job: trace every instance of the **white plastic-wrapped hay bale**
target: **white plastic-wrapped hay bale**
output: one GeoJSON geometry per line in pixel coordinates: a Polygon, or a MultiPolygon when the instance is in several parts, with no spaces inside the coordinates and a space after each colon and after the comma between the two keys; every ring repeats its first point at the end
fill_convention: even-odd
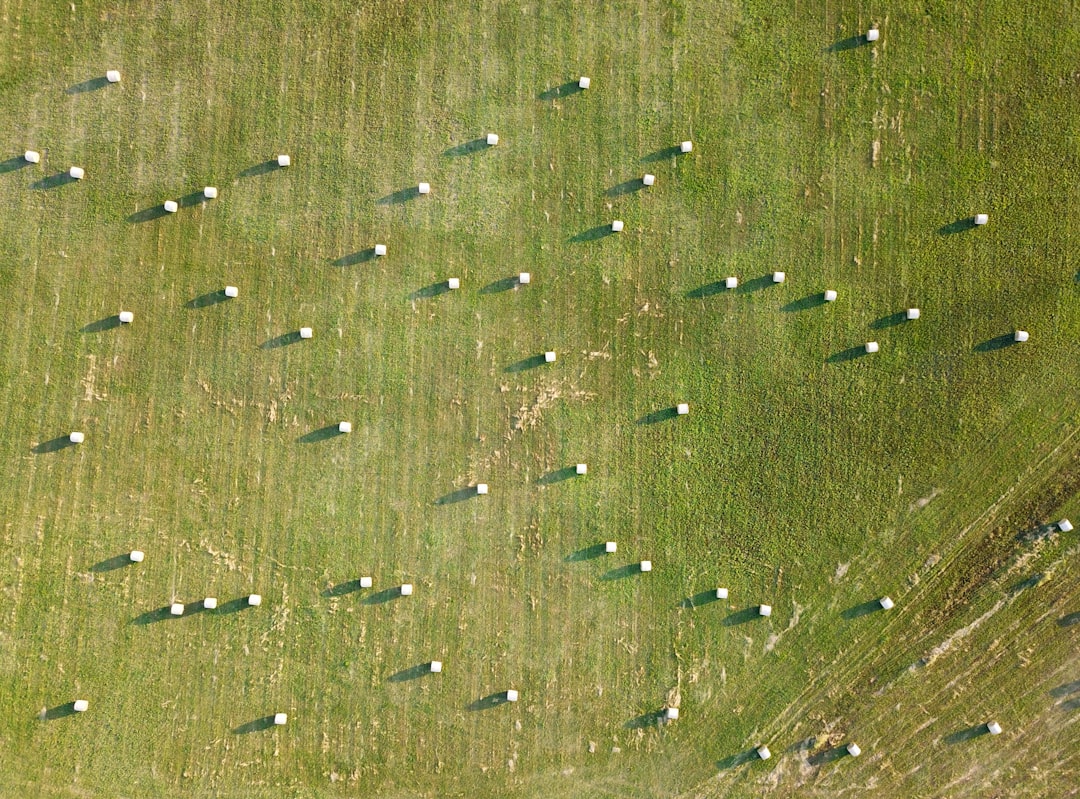
{"type": "Polygon", "coordinates": [[[310,327],[301,327],[299,330],[299,335],[301,339],[313,339],[313,329],[310,327]]]}
{"type": "Polygon", "coordinates": [[[139,563],[144,561],[145,555],[143,551],[137,550],[132,550],[129,554],[129,561],[133,563],[139,563]]]}
{"type": "Polygon", "coordinates": [[[108,70],[106,73],[106,80],[110,83],[116,84],[121,81],[121,73],[117,70],[108,70]]]}
{"type": "Polygon", "coordinates": [[[690,153],[693,149],[693,145],[692,141],[688,140],[686,141],[682,141],[679,146],[680,153],[690,153]]]}
{"type": "Polygon", "coordinates": [[[277,157],[277,164],[279,168],[285,168],[291,166],[291,159],[290,155],[284,154],[279,154],[277,157]]]}
{"type": "Polygon", "coordinates": [[[73,702],[73,710],[76,712],[87,712],[89,704],[88,700],[82,699],[78,699],[73,702]]]}
{"type": "Polygon", "coordinates": [[[238,287],[229,285],[224,287],[224,295],[228,298],[234,298],[238,297],[238,287]]]}
{"type": "Polygon", "coordinates": [[[881,608],[885,610],[891,610],[894,606],[894,601],[888,596],[882,596],[878,601],[881,608]]]}
{"type": "Polygon", "coordinates": [[[68,170],[69,177],[75,180],[82,180],[85,176],[85,170],[82,168],[77,166],[73,166],[68,170]]]}
{"type": "Polygon", "coordinates": [[[164,211],[167,213],[178,213],[179,206],[177,202],[173,200],[166,200],[163,205],[164,211]]]}
{"type": "Polygon", "coordinates": [[[70,433],[68,437],[70,442],[74,444],[80,444],[84,442],[86,436],[81,432],[75,431],[70,433]]]}
{"type": "Polygon", "coordinates": [[[487,146],[494,146],[498,145],[499,141],[499,136],[494,133],[487,133],[486,136],[486,142],[487,146]]]}
{"type": "Polygon", "coordinates": [[[288,717],[286,713],[279,712],[274,714],[273,723],[277,726],[282,726],[287,724],[288,717]]]}
{"type": "Polygon", "coordinates": [[[40,163],[41,157],[40,153],[36,151],[31,150],[27,150],[24,154],[24,159],[27,163],[36,164],[40,163]]]}
{"type": "Polygon", "coordinates": [[[591,79],[586,76],[581,76],[578,81],[578,85],[580,89],[584,90],[590,88],[591,84],[591,79]]]}

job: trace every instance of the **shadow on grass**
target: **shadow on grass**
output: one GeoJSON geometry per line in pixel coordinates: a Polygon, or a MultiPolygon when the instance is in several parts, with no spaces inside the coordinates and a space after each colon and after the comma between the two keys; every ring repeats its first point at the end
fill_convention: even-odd
{"type": "Polygon", "coordinates": [[[653,411],[639,418],[635,423],[639,425],[651,425],[678,417],[678,411],[676,406],[673,406],[653,411]]]}
{"type": "Polygon", "coordinates": [[[274,726],[274,715],[270,715],[247,722],[237,727],[232,730],[233,734],[240,735],[252,733],[266,730],[274,726]]]}
{"type": "Polygon", "coordinates": [[[1080,624],[1080,610],[1066,615],[1058,619],[1057,622],[1058,626],[1063,627],[1068,627],[1080,624]]]}
{"type": "Polygon", "coordinates": [[[465,709],[469,711],[481,711],[508,704],[505,691],[500,691],[474,701],[468,704],[465,709]]]}
{"type": "Polygon", "coordinates": [[[1029,577],[1014,584],[1009,589],[1009,595],[1016,595],[1028,589],[1036,587],[1045,580],[1046,576],[1045,572],[1037,572],[1029,577]]]}
{"type": "Polygon", "coordinates": [[[96,333],[114,329],[121,325],[119,315],[111,315],[83,326],[80,330],[81,333],[96,333]]]}
{"type": "Polygon", "coordinates": [[[74,701],[43,710],[38,714],[39,720],[46,721],[67,717],[75,714],[74,701]]]}
{"type": "Polygon", "coordinates": [[[623,729],[641,729],[657,726],[661,725],[662,711],[652,711],[640,715],[629,720],[623,724],[623,729]]]}
{"type": "Polygon", "coordinates": [[[130,223],[141,223],[156,220],[168,215],[162,204],[158,204],[133,213],[125,219],[130,223]]]}
{"type": "Polygon", "coordinates": [[[781,307],[781,311],[787,313],[793,313],[816,308],[826,304],[824,293],[818,293],[787,303],[781,307]]]}
{"type": "Polygon", "coordinates": [[[101,76],[86,80],[68,87],[64,92],[68,95],[75,95],[95,91],[110,85],[106,76],[101,76]]]}
{"type": "Polygon", "coordinates": [[[689,299],[696,299],[708,297],[728,291],[724,281],[717,281],[709,283],[687,292],[684,296],[689,299]]]}
{"type": "Polygon", "coordinates": [[[76,182],[75,178],[71,177],[69,173],[65,171],[41,179],[31,184],[30,188],[37,190],[49,190],[64,186],[68,184],[76,182]]]}
{"type": "Polygon", "coordinates": [[[845,746],[836,746],[824,750],[808,757],[807,762],[814,766],[818,766],[833,762],[849,755],[845,746]]]}
{"type": "Polygon", "coordinates": [[[24,156],[20,155],[8,159],[0,163],[0,174],[18,170],[27,166],[30,166],[30,162],[26,161],[24,156]]]}
{"type": "Polygon", "coordinates": [[[376,200],[376,205],[382,206],[386,206],[405,203],[421,196],[418,185],[416,185],[399,190],[384,196],[376,200]]]}
{"type": "Polygon", "coordinates": [[[416,290],[408,295],[408,299],[412,300],[430,298],[444,294],[451,291],[447,280],[443,280],[425,287],[416,290]]]}
{"type": "Polygon", "coordinates": [[[737,293],[746,294],[762,290],[775,285],[783,285],[781,284],[774,284],[771,273],[769,274],[760,276],[740,284],[735,290],[737,293]]]}
{"type": "Polygon", "coordinates": [[[160,608],[143,613],[131,620],[131,624],[138,626],[144,626],[166,620],[172,618],[170,605],[167,605],[160,608]]]}
{"type": "Polygon", "coordinates": [[[219,604],[214,613],[218,615],[226,615],[233,614],[252,607],[248,602],[248,597],[246,596],[234,599],[222,604],[219,604]]]}
{"type": "Polygon", "coordinates": [[[941,227],[936,231],[938,235],[950,235],[968,231],[976,227],[974,217],[967,217],[949,223],[941,227]]]}
{"type": "Polygon", "coordinates": [[[339,267],[346,267],[373,260],[376,256],[374,246],[366,249],[342,256],[336,259],[331,261],[332,265],[339,267]]]}
{"type": "Polygon", "coordinates": [[[824,51],[832,53],[841,52],[857,48],[869,42],[864,35],[861,34],[848,37],[837,41],[828,46],[824,51]]]}
{"type": "Polygon", "coordinates": [[[1080,696],[1061,703],[1059,706],[1062,711],[1071,712],[1080,708],[1080,696]]]}
{"type": "Polygon", "coordinates": [[[571,553],[564,558],[564,562],[577,562],[589,560],[597,558],[607,554],[605,544],[601,543],[583,548],[571,553]]]}
{"type": "Polygon", "coordinates": [[[435,505],[445,505],[458,503],[479,496],[474,486],[459,489],[452,492],[441,497],[434,502],[435,505]]]}
{"type": "Polygon", "coordinates": [[[316,443],[346,435],[340,431],[336,423],[309,432],[296,438],[298,443],[309,444],[316,443]]]}
{"type": "Polygon", "coordinates": [[[254,165],[243,170],[239,173],[239,177],[244,178],[258,176],[282,169],[278,164],[277,159],[276,158],[254,165]]]}
{"type": "Polygon", "coordinates": [[[884,316],[877,319],[869,326],[874,329],[885,329],[900,325],[907,321],[905,310],[884,316]]]}
{"type": "Polygon", "coordinates": [[[731,613],[722,620],[723,626],[735,626],[747,623],[756,619],[762,618],[759,613],[759,609],[756,605],[731,613]]]}
{"type": "Polygon", "coordinates": [[[387,678],[387,682],[397,683],[410,681],[418,679],[427,675],[432,674],[430,667],[430,662],[425,662],[397,672],[391,675],[387,678]]]}
{"type": "Polygon", "coordinates": [[[986,723],[983,723],[952,733],[944,738],[945,742],[951,745],[962,743],[982,736],[988,734],[988,729],[986,723]]]}
{"type": "Polygon", "coordinates": [[[355,579],[331,586],[325,589],[321,592],[321,596],[327,598],[344,596],[355,592],[361,590],[360,579],[355,579]]]}
{"type": "Polygon", "coordinates": [[[1080,680],[1074,680],[1074,681],[1057,686],[1049,692],[1052,697],[1057,698],[1061,698],[1080,691],[1080,680]]]}
{"type": "Polygon", "coordinates": [[[978,352],[986,352],[995,351],[1007,348],[1014,344],[1014,334],[1009,333],[986,340],[974,346],[973,351],[978,352]]]}
{"type": "Polygon", "coordinates": [[[716,589],[700,592],[692,596],[682,599],[677,605],[677,607],[690,609],[701,606],[720,601],[716,596],[716,589]]]}
{"type": "Polygon", "coordinates": [[[497,280],[485,286],[478,291],[483,295],[499,293],[513,289],[518,285],[518,276],[512,276],[497,280]]]}
{"type": "Polygon", "coordinates": [[[394,587],[386,589],[370,595],[361,600],[362,604],[371,605],[385,604],[399,598],[406,598],[401,593],[399,585],[394,587]]]}
{"type": "Polygon", "coordinates": [[[750,762],[760,759],[755,749],[751,749],[717,761],[715,765],[718,770],[729,770],[750,762]]]}
{"type": "Polygon", "coordinates": [[[64,435],[35,445],[31,450],[36,454],[43,454],[55,452],[71,447],[76,445],[70,439],[68,435],[64,435]]]}
{"type": "Polygon", "coordinates": [[[644,156],[640,159],[642,163],[652,163],[668,159],[682,154],[679,145],[674,145],[653,152],[644,156]]]}
{"type": "Polygon", "coordinates": [[[541,476],[536,482],[540,485],[549,485],[568,480],[577,476],[576,470],[576,466],[568,466],[548,473],[541,476]]]}
{"type": "Polygon", "coordinates": [[[852,620],[878,611],[883,610],[879,601],[875,599],[855,605],[843,611],[840,615],[846,620],[852,620]]]}
{"type": "Polygon", "coordinates": [[[865,349],[865,345],[859,345],[833,354],[826,358],[826,363],[843,363],[859,359],[868,354],[865,349]]]}
{"type": "Polygon", "coordinates": [[[628,180],[609,188],[605,191],[605,195],[611,197],[616,197],[634,193],[645,188],[645,185],[640,177],[634,179],[628,180]]]}
{"type": "Polygon", "coordinates": [[[600,578],[603,581],[614,581],[628,578],[637,575],[642,574],[639,563],[634,563],[614,568],[604,573],[600,578]]]}
{"type": "Polygon", "coordinates": [[[96,573],[103,573],[123,568],[135,564],[131,561],[129,553],[126,553],[108,558],[95,564],[90,567],[90,571],[96,573]]]}
{"type": "Polygon", "coordinates": [[[272,338],[259,345],[259,348],[263,350],[271,350],[291,345],[296,343],[302,341],[299,331],[292,331],[272,338]]]}
{"type": "Polygon", "coordinates": [[[590,242],[600,240],[614,234],[610,222],[584,231],[569,238],[569,242],[574,243],[590,242]]]}
{"type": "Polygon", "coordinates": [[[206,198],[202,190],[199,190],[183,196],[176,201],[181,208],[186,208],[208,202],[208,198],[206,198]]]}
{"type": "Polygon", "coordinates": [[[556,87],[550,88],[541,92],[537,95],[537,99],[544,101],[549,101],[564,97],[570,96],[584,91],[579,85],[578,80],[573,80],[556,87]]]}
{"type": "Polygon", "coordinates": [[[229,299],[223,290],[216,290],[218,291],[209,292],[194,298],[185,303],[184,307],[188,309],[198,309],[215,305],[219,303],[227,301],[229,299]]]}
{"type": "Polygon", "coordinates": [[[502,370],[507,373],[516,373],[525,371],[536,368],[545,364],[546,360],[545,355],[542,353],[524,359],[509,365],[502,370]]]}
{"type": "Polygon", "coordinates": [[[468,155],[480,151],[486,150],[492,147],[486,143],[486,137],[482,137],[468,142],[450,147],[442,152],[443,157],[458,157],[468,155]]]}

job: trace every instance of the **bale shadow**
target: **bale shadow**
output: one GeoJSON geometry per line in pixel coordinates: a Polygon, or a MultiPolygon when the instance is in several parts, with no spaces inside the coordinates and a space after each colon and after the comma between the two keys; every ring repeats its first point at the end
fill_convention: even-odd
{"type": "Polygon", "coordinates": [[[30,165],[30,162],[26,161],[24,156],[20,155],[8,159],[0,163],[0,174],[18,170],[30,165]]]}
{"type": "Polygon", "coordinates": [[[639,425],[650,425],[662,422],[677,417],[678,413],[677,407],[673,406],[653,411],[643,416],[635,422],[639,425]]]}
{"type": "Polygon", "coordinates": [[[186,208],[207,202],[209,198],[206,198],[202,190],[199,190],[185,195],[177,200],[178,205],[182,208],[186,208]]]}
{"type": "Polygon", "coordinates": [[[490,709],[504,704],[508,704],[505,691],[501,691],[476,700],[468,704],[465,709],[472,712],[490,709]]]}
{"type": "Polygon", "coordinates": [[[682,154],[679,145],[673,145],[653,152],[639,159],[643,163],[652,163],[668,159],[682,154]]]}
{"type": "Polygon", "coordinates": [[[391,675],[387,678],[387,682],[398,683],[411,681],[433,673],[430,671],[430,661],[401,670],[391,675]]]}
{"type": "Polygon", "coordinates": [[[973,351],[978,352],[986,352],[995,351],[1007,348],[1011,346],[1015,343],[1013,334],[1009,333],[986,340],[974,346],[973,351]]]}
{"type": "Polygon", "coordinates": [[[605,195],[609,197],[617,197],[637,192],[645,188],[645,185],[641,178],[637,178],[628,180],[609,188],[605,191],[605,195]]]}
{"type": "Polygon", "coordinates": [[[942,236],[955,234],[971,230],[976,227],[974,217],[967,217],[949,223],[944,225],[937,230],[937,234],[942,236]]]}
{"type": "Polygon", "coordinates": [[[384,604],[399,598],[406,598],[401,594],[399,585],[394,587],[386,589],[370,595],[361,600],[362,604],[367,605],[371,605],[384,604]]]}
{"type": "Polygon", "coordinates": [[[780,284],[774,284],[771,273],[747,281],[739,285],[735,290],[738,293],[745,294],[759,291],[774,285],[782,285],[780,284]]]}
{"type": "Polygon", "coordinates": [[[103,573],[123,568],[130,565],[134,565],[130,558],[130,554],[126,553],[108,558],[97,563],[91,566],[89,570],[95,573],[103,573]]]}
{"type": "Polygon", "coordinates": [[[97,333],[113,329],[119,327],[121,323],[118,315],[111,315],[83,326],[80,330],[81,333],[97,333]]]}
{"type": "Polygon", "coordinates": [[[160,608],[146,612],[132,619],[130,623],[137,626],[144,626],[162,621],[171,618],[171,607],[167,605],[160,608]]]}
{"type": "Polygon", "coordinates": [[[361,589],[360,579],[354,579],[328,587],[321,592],[321,596],[327,598],[344,596],[355,592],[361,589]]]}
{"type": "Polygon", "coordinates": [[[818,766],[833,762],[849,755],[845,746],[838,746],[829,748],[808,757],[807,762],[811,765],[818,766]]]}
{"type": "Polygon", "coordinates": [[[692,596],[682,599],[677,605],[677,607],[690,609],[720,601],[716,596],[716,589],[700,592],[692,596]]]}
{"type": "Polygon", "coordinates": [[[459,489],[452,492],[441,497],[434,502],[435,505],[446,505],[461,502],[472,498],[478,496],[477,492],[475,487],[470,486],[465,488],[459,489]]]}
{"type": "Polygon", "coordinates": [[[43,721],[53,720],[70,716],[75,714],[74,701],[72,701],[49,709],[45,709],[38,714],[38,718],[43,721]]]}
{"type": "Polygon", "coordinates": [[[907,321],[906,315],[906,311],[902,311],[884,316],[877,319],[869,326],[874,329],[885,329],[900,325],[907,321]]]}
{"type": "Polygon", "coordinates": [[[834,354],[825,359],[827,363],[842,363],[852,361],[860,358],[866,355],[865,344],[860,346],[852,347],[834,354]]]}
{"type": "Polygon", "coordinates": [[[1057,686],[1049,692],[1052,697],[1056,698],[1060,698],[1076,692],[1080,692],[1080,680],[1074,680],[1074,681],[1057,686]]]}
{"type": "Polygon", "coordinates": [[[70,95],[75,95],[95,91],[110,85],[106,76],[100,76],[92,78],[70,86],[65,90],[65,94],[70,95]]]}
{"type": "Polygon", "coordinates": [[[1080,696],[1063,702],[1059,706],[1062,711],[1069,712],[1080,709],[1080,696]]]}
{"type": "Polygon", "coordinates": [[[639,563],[634,563],[614,568],[601,575],[600,579],[603,581],[614,581],[628,578],[642,573],[639,563]]]}
{"type": "Polygon", "coordinates": [[[568,480],[577,476],[576,470],[576,466],[568,466],[548,473],[541,476],[536,482],[540,485],[549,485],[568,480]]]}
{"type": "Polygon", "coordinates": [[[345,435],[339,431],[337,423],[308,432],[300,436],[296,439],[298,443],[309,444],[316,443],[345,435]]]}
{"type": "Polygon", "coordinates": [[[244,178],[262,175],[282,169],[278,164],[276,158],[254,165],[243,170],[239,173],[239,177],[244,178]]]}
{"type": "Polygon", "coordinates": [[[32,183],[30,188],[36,190],[49,190],[64,186],[77,181],[66,171],[48,176],[32,183]]]}
{"type": "Polygon", "coordinates": [[[657,726],[661,725],[662,711],[652,711],[640,715],[627,721],[623,725],[623,729],[640,729],[657,726]]]}
{"type": "Polygon", "coordinates": [[[607,554],[605,544],[594,544],[571,553],[564,558],[564,562],[579,562],[593,559],[607,554]]]}
{"type": "Polygon", "coordinates": [[[445,294],[451,290],[447,281],[444,280],[416,290],[408,295],[408,299],[412,300],[430,298],[445,294]]]}
{"type": "Polygon", "coordinates": [[[485,286],[478,291],[483,295],[499,293],[515,288],[518,284],[518,276],[512,276],[497,280],[485,286]]]}
{"type": "Polygon", "coordinates": [[[459,157],[488,149],[492,146],[487,144],[486,137],[481,137],[461,144],[450,147],[442,152],[443,157],[459,157]]]}
{"type": "Polygon", "coordinates": [[[875,612],[883,609],[879,601],[875,599],[855,605],[843,611],[840,615],[846,620],[852,620],[875,612]]]}
{"type": "Polygon", "coordinates": [[[744,624],[754,620],[760,618],[759,607],[756,605],[731,613],[722,620],[722,624],[729,627],[744,624]]]}
{"type": "Polygon", "coordinates": [[[1077,611],[1059,618],[1056,623],[1061,627],[1068,627],[1080,624],[1080,611],[1077,611]]]}
{"type": "Polygon", "coordinates": [[[538,354],[524,359],[504,367],[503,371],[506,373],[516,373],[526,371],[543,365],[547,362],[544,354],[538,354]]]}
{"type": "Polygon", "coordinates": [[[824,51],[832,53],[841,52],[857,48],[865,44],[869,43],[865,35],[859,34],[842,39],[835,42],[828,46],[824,51]]]}
{"type": "Polygon", "coordinates": [[[951,745],[959,744],[982,736],[988,734],[988,729],[985,723],[982,723],[963,730],[955,732],[945,737],[944,741],[951,745]]]}
{"type": "Polygon", "coordinates": [[[185,303],[184,307],[188,309],[198,309],[215,305],[228,300],[228,298],[223,290],[209,292],[194,298],[185,303]]]}
{"type": "Polygon", "coordinates": [[[376,200],[376,205],[381,206],[386,206],[405,203],[421,196],[418,185],[415,185],[410,187],[393,192],[376,200]]]}
{"type": "Polygon", "coordinates": [[[1008,589],[1009,595],[1016,595],[1028,589],[1036,587],[1046,578],[1046,574],[1042,572],[1037,572],[1029,577],[1014,584],[1008,589]]]}
{"type": "Polygon", "coordinates": [[[583,92],[577,80],[573,80],[556,87],[550,88],[541,92],[537,95],[537,99],[544,101],[549,101],[583,92]]]}
{"type": "Polygon", "coordinates": [[[248,598],[245,596],[234,599],[222,604],[219,604],[215,611],[216,614],[223,615],[233,614],[251,607],[248,603],[248,598]]]}
{"type": "Polygon", "coordinates": [[[373,260],[376,256],[374,246],[366,249],[342,256],[336,259],[331,261],[332,265],[339,267],[347,267],[373,260]]]}
{"type": "Polygon", "coordinates": [[[787,303],[781,307],[781,311],[787,313],[793,313],[816,308],[826,304],[824,293],[818,293],[787,303]]]}
{"type": "Polygon", "coordinates": [[[259,345],[259,348],[263,350],[271,350],[291,345],[301,341],[301,337],[299,331],[292,331],[272,338],[259,345]]]}
{"type": "Polygon", "coordinates": [[[168,214],[161,203],[136,212],[127,217],[126,221],[130,223],[142,223],[162,218],[168,214]]]}
{"type": "Polygon", "coordinates": [[[686,293],[684,296],[689,299],[697,299],[711,296],[722,293],[728,290],[724,281],[715,281],[715,282],[703,285],[686,293]]]}
{"type": "Polygon", "coordinates": [[[36,454],[41,454],[50,453],[62,450],[76,445],[70,439],[68,435],[63,435],[35,445],[31,450],[36,454]]]}
{"type": "Polygon", "coordinates": [[[232,734],[241,735],[265,730],[274,726],[274,715],[269,715],[264,717],[247,722],[233,729],[232,734]]]}
{"type": "Polygon", "coordinates": [[[716,768],[719,770],[728,770],[760,758],[754,748],[749,750],[735,754],[716,762],[716,768]]]}
{"type": "Polygon", "coordinates": [[[569,242],[574,243],[590,242],[600,240],[614,234],[610,223],[598,226],[584,231],[569,238],[569,242]]]}

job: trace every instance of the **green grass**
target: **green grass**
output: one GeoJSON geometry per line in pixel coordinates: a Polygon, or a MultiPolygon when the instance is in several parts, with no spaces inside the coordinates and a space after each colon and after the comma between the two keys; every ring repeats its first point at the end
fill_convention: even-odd
{"type": "Polygon", "coordinates": [[[1078,11],[1065,5],[903,3],[885,8],[714,3],[241,2],[8,4],[0,21],[0,161],[39,148],[43,165],[0,171],[0,399],[6,490],[0,494],[0,781],[17,796],[830,796],[852,791],[882,796],[1068,795],[1077,781],[1077,537],[1023,535],[1080,509],[1078,222],[1078,11]],[[224,603],[256,591],[262,608],[140,623],[169,602],[215,595],[224,603]],[[141,212],[211,184],[221,198],[142,222],[141,212]],[[733,273],[747,286],[781,268],[787,283],[728,294],[708,288],[733,273]],[[43,191],[31,185],[76,163],[87,180],[43,191]],[[829,50],[874,22],[883,30],[877,46],[829,50]],[[122,84],[71,95],[64,90],[117,67],[122,84]],[[89,713],[40,721],[38,711],[87,697],[89,713]],[[943,235],[941,229],[980,210],[992,217],[987,228],[943,235]],[[137,546],[147,561],[110,572],[91,568],[137,546]],[[492,129],[503,141],[488,152],[446,153],[492,129]],[[231,282],[239,299],[194,309],[190,301],[231,282]],[[33,448],[77,428],[86,444],[43,454],[33,448]],[[662,729],[638,721],[672,700],[681,720],[662,729]],[[285,729],[234,731],[277,710],[291,715],[285,729]],[[472,711],[475,701],[514,686],[520,703],[472,711]],[[415,596],[371,605],[364,598],[408,580],[415,596]],[[436,500],[482,480],[491,496],[436,505],[436,500]],[[540,99],[584,72],[594,79],[589,92],[540,99]],[[136,313],[132,327],[83,332],[123,308],[136,313]],[[379,203],[422,179],[433,183],[432,197],[379,203]],[[980,348],[1019,326],[1033,334],[1023,347],[980,348]],[[888,592],[898,603],[891,613],[844,614],[888,592]],[[294,157],[289,170],[241,175],[281,151],[294,157]],[[589,476],[544,485],[543,476],[583,460],[589,476]],[[352,435],[307,443],[303,437],[346,418],[352,435]],[[639,420],[684,400],[691,416],[643,425],[639,420]],[[390,679],[433,658],[446,663],[443,675],[390,679]],[[609,190],[650,170],[654,188],[615,196],[609,190]],[[316,329],[313,341],[260,347],[305,324],[316,329]],[[550,348],[559,361],[520,372],[506,367],[550,348]],[[499,293],[480,290],[524,270],[532,285],[499,293]],[[627,223],[622,235],[574,241],[616,217],[627,223]],[[683,604],[720,584],[730,588],[729,603],[683,604]],[[335,265],[379,242],[389,244],[387,258],[335,265]],[[576,560],[573,553],[617,539],[618,555],[576,560]],[[450,275],[462,278],[460,292],[415,296],[450,275]],[[1006,730],[1000,737],[962,735],[993,716],[1006,730]],[[871,338],[882,344],[875,357],[835,358],[871,338]],[[375,576],[374,592],[335,592],[364,573],[375,576]],[[692,156],[648,158],[692,136],[692,156]],[[619,568],[648,557],[653,573],[619,578],[619,568]],[[827,754],[851,739],[863,746],[859,761],[827,754]],[[910,304],[924,310],[918,323],[886,323],[910,304]],[[775,753],[767,764],[740,757],[762,741],[775,753]],[[831,286],[841,297],[829,307],[803,301],[831,286]],[[761,601],[775,607],[771,619],[743,618],[761,601]]]}

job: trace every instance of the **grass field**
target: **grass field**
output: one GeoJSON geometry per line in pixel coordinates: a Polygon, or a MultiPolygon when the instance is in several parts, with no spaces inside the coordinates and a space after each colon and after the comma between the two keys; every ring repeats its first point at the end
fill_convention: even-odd
{"type": "Polygon", "coordinates": [[[0,495],[0,796],[245,797],[1040,797],[1080,795],[1080,543],[1046,525],[1080,513],[1080,114],[1080,7],[1075,2],[831,3],[245,0],[45,3],[0,1],[0,445],[6,488],[0,495]],[[169,618],[163,606],[218,596],[220,610],[169,618]],[[62,185],[54,178],[74,163],[86,179],[62,185]],[[875,23],[883,34],[873,45],[852,38],[875,23]],[[53,443],[74,429],[87,433],[79,447],[53,443]],[[665,705],[680,707],[676,724],[655,723],[665,705]],[[262,607],[237,610],[237,598],[261,593],[262,607]],[[471,145],[490,130],[502,137],[494,149],[471,145]],[[522,694],[516,705],[489,699],[511,687],[522,694]],[[155,211],[168,198],[185,200],[175,216],[155,211]],[[264,168],[279,152],[292,155],[289,169],[264,168]],[[352,435],[325,435],[340,419],[352,421],[352,435]],[[113,67],[124,74],[117,86],[94,80],[113,67]],[[962,224],[977,211],[991,215],[985,229],[962,224]],[[588,92],[566,90],[582,73],[593,78],[588,92]],[[1026,345],[1006,344],[1014,328],[1031,331],[1026,345]],[[598,235],[616,217],[627,224],[621,235],[598,235]],[[238,299],[216,302],[224,284],[239,286],[238,299]],[[111,324],[121,308],[135,312],[132,326],[111,324]],[[206,184],[221,189],[213,202],[193,197],[206,184]],[[689,417],[666,418],[676,402],[690,403],[689,417]],[[854,355],[868,339],[882,344],[875,356],[854,355]],[[478,481],[491,484],[489,497],[465,496],[478,481]],[[897,602],[887,613],[870,604],[886,593],[897,602]],[[136,547],[146,562],[116,567],[136,547]],[[729,600],[705,601],[722,584],[729,600]],[[980,734],[996,718],[1004,734],[980,734]]]}

